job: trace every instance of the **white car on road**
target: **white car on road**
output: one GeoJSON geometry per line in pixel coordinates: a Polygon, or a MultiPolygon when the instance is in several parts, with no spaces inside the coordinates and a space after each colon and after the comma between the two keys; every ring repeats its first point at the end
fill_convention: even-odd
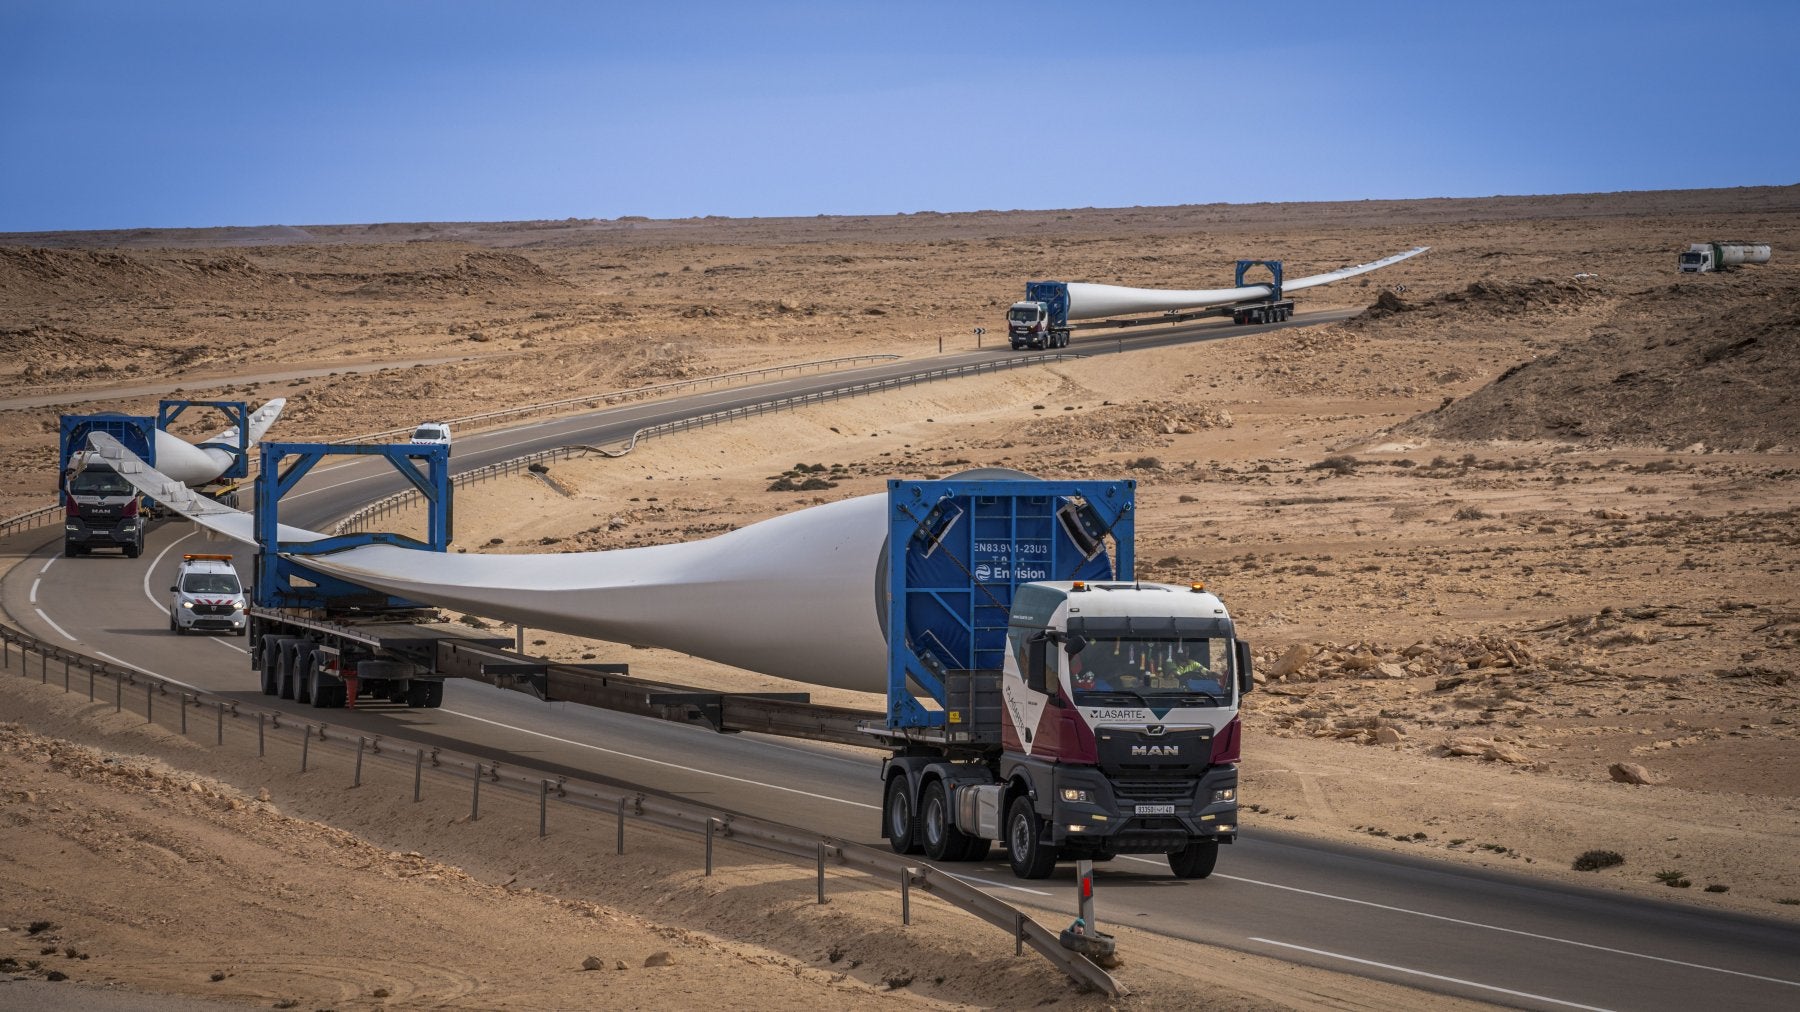
{"type": "Polygon", "coordinates": [[[178,568],[175,582],[171,588],[169,628],[179,636],[195,631],[220,631],[243,636],[247,631],[247,603],[241,582],[232,564],[230,555],[186,554],[178,568]]]}

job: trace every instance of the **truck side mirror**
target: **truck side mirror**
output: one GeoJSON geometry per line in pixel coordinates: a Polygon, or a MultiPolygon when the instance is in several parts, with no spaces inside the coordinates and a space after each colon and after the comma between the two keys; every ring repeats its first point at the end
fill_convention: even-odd
{"type": "Polygon", "coordinates": [[[1254,684],[1253,673],[1253,658],[1250,645],[1246,640],[1239,639],[1234,641],[1239,695],[1245,695],[1251,692],[1254,684]]]}
{"type": "Polygon", "coordinates": [[[1041,633],[1031,636],[1027,641],[1027,660],[1026,683],[1028,688],[1036,692],[1048,692],[1047,666],[1048,637],[1041,633]]]}

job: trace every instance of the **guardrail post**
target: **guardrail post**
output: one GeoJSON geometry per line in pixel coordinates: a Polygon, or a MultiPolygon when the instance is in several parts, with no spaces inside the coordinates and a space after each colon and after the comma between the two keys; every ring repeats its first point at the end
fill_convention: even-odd
{"type": "Polygon", "coordinates": [[[222,746],[223,742],[223,723],[225,712],[225,705],[222,701],[217,704],[216,746],[222,746]]]}
{"type": "Polygon", "coordinates": [[[188,725],[186,709],[188,698],[188,694],[184,692],[180,694],[180,709],[181,713],[180,722],[180,732],[185,737],[188,733],[188,725]]]}
{"type": "Polygon", "coordinates": [[[147,723],[153,723],[153,713],[154,683],[148,680],[146,682],[146,719],[147,723]]]}
{"type": "Polygon", "coordinates": [[[70,671],[71,659],[70,655],[65,654],[63,658],[64,662],[64,688],[66,694],[70,691],[70,671]]]}
{"type": "Polygon", "coordinates": [[[303,736],[303,742],[300,771],[303,775],[307,770],[308,759],[311,736],[311,729],[310,725],[302,724],[303,736]]]}
{"type": "Polygon", "coordinates": [[[424,751],[421,747],[416,753],[415,770],[415,779],[413,787],[413,803],[421,802],[422,771],[424,756],[424,751]]]}
{"type": "Polygon", "coordinates": [[[821,842],[817,848],[817,904],[822,905],[827,903],[825,889],[826,845],[821,842]]]}
{"type": "Polygon", "coordinates": [[[621,795],[617,809],[617,835],[616,854],[625,855],[625,820],[626,808],[628,799],[621,795]]]}
{"type": "Polygon", "coordinates": [[[48,648],[40,648],[41,670],[41,683],[47,685],[47,670],[50,651],[48,648]]]}
{"type": "Polygon", "coordinates": [[[87,665],[89,675],[88,682],[88,694],[90,703],[95,700],[95,667],[90,661],[87,665]]]}
{"type": "Polygon", "coordinates": [[[257,728],[258,734],[258,754],[260,758],[265,756],[265,727],[266,715],[261,712],[257,712],[258,724],[257,728]]]}
{"type": "Polygon", "coordinates": [[[1094,915],[1093,884],[1093,864],[1091,860],[1082,859],[1076,862],[1076,873],[1078,888],[1078,915],[1084,923],[1089,934],[1098,932],[1094,915]]]}
{"type": "Polygon", "coordinates": [[[900,888],[903,926],[910,926],[910,888],[914,869],[909,867],[903,867],[901,871],[900,888]]]}
{"type": "Polygon", "coordinates": [[[359,736],[357,750],[353,783],[353,787],[360,787],[363,758],[366,740],[363,736],[359,736]]]}
{"type": "Polygon", "coordinates": [[[704,829],[705,837],[705,875],[709,876],[713,875],[714,829],[715,819],[709,816],[706,820],[704,829]]]}
{"type": "Polygon", "coordinates": [[[124,680],[124,676],[122,672],[115,676],[115,712],[122,712],[122,695],[124,680]]]}
{"type": "Polygon", "coordinates": [[[474,769],[472,792],[472,802],[470,818],[471,822],[478,821],[479,815],[479,794],[482,770],[482,763],[476,762],[474,769]]]}
{"type": "Polygon", "coordinates": [[[1025,926],[1026,920],[1024,913],[1015,910],[1015,956],[1022,956],[1027,933],[1025,926]]]}
{"type": "Polygon", "coordinates": [[[552,784],[551,780],[540,780],[540,815],[539,834],[540,838],[547,836],[547,800],[549,796],[552,784]]]}

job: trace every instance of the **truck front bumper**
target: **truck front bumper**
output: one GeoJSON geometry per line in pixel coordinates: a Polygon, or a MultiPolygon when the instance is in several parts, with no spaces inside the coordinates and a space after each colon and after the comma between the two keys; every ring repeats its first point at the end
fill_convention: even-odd
{"type": "Polygon", "coordinates": [[[141,519],[112,521],[104,520],[89,521],[81,519],[65,519],[65,540],[70,543],[96,547],[124,546],[142,544],[143,528],[141,519]]]}
{"type": "Polygon", "coordinates": [[[1139,778],[1109,778],[1096,767],[1057,766],[1054,773],[1051,803],[1051,841],[1073,857],[1082,854],[1165,853],[1185,847],[1192,838],[1214,839],[1223,843],[1234,842],[1238,827],[1237,770],[1234,764],[1210,766],[1197,777],[1139,778]]]}

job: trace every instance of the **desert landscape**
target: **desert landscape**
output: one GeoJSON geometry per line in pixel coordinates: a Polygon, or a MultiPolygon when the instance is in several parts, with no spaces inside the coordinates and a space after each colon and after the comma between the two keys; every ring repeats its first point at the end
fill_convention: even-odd
{"type": "MultiPolygon", "coordinates": [[[[321,439],[778,363],[971,350],[1033,277],[1157,287],[1223,287],[1236,257],[1282,258],[1294,277],[1429,244],[1431,252],[1368,277],[1303,293],[1300,310],[1353,309],[1346,322],[1087,359],[923,386],[652,440],[622,458],[582,457],[460,491],[456,551],[585,552],[706,537],[788,510],[881,489],[885,480],[1004,465],[1047,477],[1131,477],[1139,483],[1138,576],[1208,584],[1257,647],[1259,690],[1245,702],[1244,824],[1690,904],[1800,921],[1800,600],[1800,186],[1562,196],[773,219],[587,220],[0,235],[0,516],[51,502],[58,414],[103,409],[148,414],[165,395],[290,400],[276,435],[321,439]],[[1721,274],[1677,275],[1675,250],[1719,237],[1771,243],[1773,262],[1721,274]]],[[[893,986],[908,960],[840,969],[828,955],[844,936],[888,952],[874,894],[840,905],[845,925],[790,908],[776,925],[708,913],[690,860],[557,878],[552,858],[522,869],[500,841],[436,830],[454,816],[356,811],[342,797],[226,764],[8,678],[0,760],[0,838],[14,870],[0,885],[0,952],[21,974],[54,928],[57,969],[150,992],[325,1004],[501,1007],[594,1000],[580,959],[603,949],[616,1005],[665,1002],[643,960],[673,946],[699,1002],[752,983],[772,1004],[1099,1004],[984,949],[953,979],[893,986]],[[329,968],[270,970],[294,918],[322,918],[371,938],[407,923],[480,951],[464,915],[478,906],[508,938],[544,940],[542,976],[486,954],[404,994],[385,975],[343,985],[329,968]],[[216,863],[237,872],[178,880],[238,913],[175,964],[156,928],[170,901],[112,859],[153,846],[175,870],[216,863]],[[279,870],[318,853],[341,879],[303,889],[279,870]],[[652,876],[675,903],[620,895],[630,875],[652,876]]],[[[1231,953],[1232,977],[1184,975],[1174,943],[1139,933],[1126,974],[1143,1005],[1409,1004],[1398,990],[1289,969],[1231,953]]],[[[538,634],[532,649],[558,659],[625,659],[650,678],[737,690],[797,687],[677,654],[538,634]]],[[[729,888],[751,890],[805,871],[743,858],[729,888]]],[[[878,698],[812,688],[815,700],[880,709],[878,698]]],[[[947,931],[904,942],[939,954],[961,944],[947,931]]]]}

